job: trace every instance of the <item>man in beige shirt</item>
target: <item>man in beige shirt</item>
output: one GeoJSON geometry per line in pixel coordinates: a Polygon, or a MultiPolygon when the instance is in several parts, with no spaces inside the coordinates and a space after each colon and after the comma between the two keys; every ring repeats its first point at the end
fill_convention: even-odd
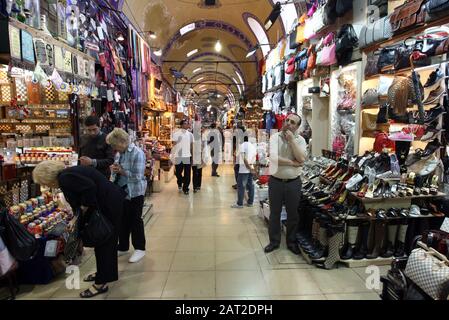
{"type": "Polygon", "coordinates": [[[299,135],[299,129],[302,120],[300,116],[296,114],[290,114],[285,121],[281,131],[273,135],[270,139],[270,168],[269,195],[270,209],[269,234],[270,242],[265,248],[265,252],[268,253],[280,247],[281,238],[281,212],[284,204],[287,212],[287,246],[289,250],[296,254],[300,253],[296,240],[296,233],[299,220],[298,209],[301,197],[301,192],[302,184],[299,176],[301,172],[303,164],[307,156],[307,144],[304,138],[299,135]]]}

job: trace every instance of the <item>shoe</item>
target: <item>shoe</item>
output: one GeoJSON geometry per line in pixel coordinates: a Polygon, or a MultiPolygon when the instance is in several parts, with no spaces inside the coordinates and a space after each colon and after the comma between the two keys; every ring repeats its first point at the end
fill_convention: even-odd
{"type": "Polygon", "coordinates": [[[297,244],[295,242],[294,244],[290,244],[287,246],[290,251],[296,255],[299,255],[300,254],[300,250],[297,244]]]}
{"type": "Polygon", "coordinates": [[[269,253],[279,248],[279,245],[276,245],[271,243],[267,245],[264,249],[264,251],[265,253],[269,253]]]}
{"type": "Polygon", "coordinates": [[[435,157],[433,157],[426,161],[424,167],[419,173],[420,176],[426,176],[434,172],[440,162],[440,160],[435,157]]]}
{"type": "Polygon", "coordinates": [[[397,132],[389,135],[388,138],[393,141],[397,141],[412,142],[414,141],[414,139],[413,135],[409,134],[406,133],[401,131],[402,132],[397,132]]]}
{"type": "Polygon", "coordinates": [[[118,251],[117,254],[118,257],[120,257],[128,254],[130,252],[128,251],[118,251]]]}
{"type": "Polygon", "coordinates": [[[356,174],[349,179],[346,184],[346,189],[348,190],[352,190],[352,188],[356,185],[361,181],[362,181],[364,177],[362,175],[358,174],[356,174]]]}
{"type": "Polygon", "coordinates": [[[439,188],[438,181],[439,179],[437,175],[433,175],[431,179],[430,190],[430,194],[435,195],[439,194],[438,193],[439,188]]]}
{"type": "Polygon", "coordinates": [[[243,205],[234,204],[230,206],[232,207],[230,208],[237,209],[243,209],[244,208],[243,205]]]}
{"type": "Polygon", "coordinates": [[[328,248],[322,247],[321,247],[316,251],[311,253],[309,256],[311,260],[319,260],[323,258],[328,256],[328,248]]]}
{"type": "Polygon", "coordinates": [[[189,191],[184,191],[185,196],[186,195],[189,195],[189,191]]]}
{"type": "Polygon", "coordinates": [[[193,191],[195,193],[199,192],[198,191],[198,189],[194,188],[193,191]]]}
{"type": "Polygon", "coordinates": [[[182,187],[178,187],[178,191],[179,193],[183,192],[182,187]]]}
{"type": "Polygon", "coordinates": [[[211,176],[213,177],[220,177],[220,175],[216,174],[214,175],[211,176]]]}
{"type": "Polygon", "coordinates": [[[421,211],[419,206],[415,205],[411,205],[409,212],[409,216],[416,217],[420,217],[421,215],[421,211]]]}
{"type": "Polygon", "coordinates": [[[442,146],[439,140],[437,139],[435,139],[427,144],[425,149],[422,155],[422,158],[426,158],[430,156],[435,152],[442,146]]]}
{"type": "Polygon", "coordinates": [[[419,161],[420,161],[423,156],[424,151],[422,149],[418,148],[419,149],[416,149],[414,153],[409,155],[407,158],[406,163],[405,161],[405,166],[409,167],[410,166],[419,161]]]}
{"type": "Polygon", "coordinates": [[[421,137],[420,141],[426,142],[435,139],[440,134],[440,130],[431,129],[427,129],[429,130],[421,137]]]}
{"type": "Polygon", "coordinates": [[[132,256],[130,257],[129,262],[131,263],[135,263],[140,261],[146,254],[146,252],[142,250],[136,250],[132,256]]]}
{"type": "Polygon", "coordinates": [[[394,174],[391,170],[386,172],[385,173],[376,175],[376,178],[385,180],[392,179],[399,179],[400,177],[400,173],[398,173],[394,174]]]}
{"type": "Polygon", "coordinates": [[[254,207],[254,205],[252,204],[246,204],[247,207],[254,207]]]}
{"type": "Polygon", "coordinates": [[[439,102],[443,94],[445,94],[445,91],[444,86],[440,85],[435,89],[431,91],[429,95],[423,102],[425,105],[439,102]]]}
{"type": "Polygon", "coordinates": [[[237,184],[236,184],[232,186],[233,189],[237,189],[238,188],[237,184]]]}
{"type": "Polygon", "coordinates": [[[426,112],[424,122],[426,124],[432,123],[435,121],[442,115],[446,112],[445,108],[439,105],[435,108],[430,110],[431,111],[426,112]]]}
{"type": "Polygon", "coordinates": [[[432,72],[424,85],[424,88],[428,88],[433,86],[436,84],[444,78],[444,73],[438,68],[432,72]]]}

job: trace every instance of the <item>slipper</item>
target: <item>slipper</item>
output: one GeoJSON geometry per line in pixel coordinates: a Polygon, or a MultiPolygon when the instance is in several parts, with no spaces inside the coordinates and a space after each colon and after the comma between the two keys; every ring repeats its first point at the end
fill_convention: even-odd
{"type": "Polygon", "coordinates": [[[96,273],[94,273],[89,275],[82,280],[85,282],[91,282],[95,281],[96,275],[96,273]]]}
{"type": "Polygon", "coordinates": [[[109,289],[107,285],[104,285],[99,288],[95,285],[92,286],[92,287],[80,293],[80,297],[83,298],[91,298],[100,294],[106,293],[108,290],[109,289]]]}

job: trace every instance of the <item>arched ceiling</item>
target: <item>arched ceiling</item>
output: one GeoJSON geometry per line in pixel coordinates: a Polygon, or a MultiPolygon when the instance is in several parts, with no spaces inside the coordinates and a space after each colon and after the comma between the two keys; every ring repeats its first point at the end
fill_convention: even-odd
{"type": "MultiPolygon", "coordinates": [[[[247,59],[248,48],[255,46],[258,42],[246,21],[246,16],[256,17],[262,25],[272,10],[273,6],[273,0],[216,0],[217,6],[211,8],[204,6],[204,0],[125,0],[123,11],[138,29],[145,31],[154,31],[157,36],[156,40],[146,37],[151,47],[163,49],[161,61],[164,78],[177,90],[185,94],[192,88],[199,93],[198,87],[202,85],[203,92],[218,93],[225,98],[231,91],[237,101],[241,97],[240,90],[246,89],[246,96],[251,97],[255,92],[255,86],[257,81],[258,59],[263,57],[260,49],[253,58],[247,59]],[[179,34],[180,29],[195,22],[196,29],[183,35],[179,34]],[[183,73],[185,77],[181,79],[175,79],[171,74],[170,69],[174,69],[183,73]],[[215,52],[215,45],[218,39],[223,46],[220,52],[215,52]],[[187,58],[187,53],[198,48],[197,53],[187,58]],[[240,73],[243,83],[235,72],[240,73]]],[[[267,33],[269,43],[276,43],[286,33],[280,17],[267,33]]],[[[216,99],[215,104],[223,103],[221,99],[216,99]]],[[[206,98],[201,101],[211,100],[206,98]]]]}

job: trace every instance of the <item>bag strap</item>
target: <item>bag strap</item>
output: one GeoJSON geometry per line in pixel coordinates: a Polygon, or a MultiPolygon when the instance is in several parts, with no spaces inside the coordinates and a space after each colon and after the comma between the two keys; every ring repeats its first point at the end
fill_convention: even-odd
{"type": "Polygon", "coordinates": [[[449,259],[445,256],[433,248],[429,247],[424,243],[422,241],[418,241],[417,243],[417,247],[418,246],[436,258],[443,262],[448,266],[449,266],[449,259]]]}

